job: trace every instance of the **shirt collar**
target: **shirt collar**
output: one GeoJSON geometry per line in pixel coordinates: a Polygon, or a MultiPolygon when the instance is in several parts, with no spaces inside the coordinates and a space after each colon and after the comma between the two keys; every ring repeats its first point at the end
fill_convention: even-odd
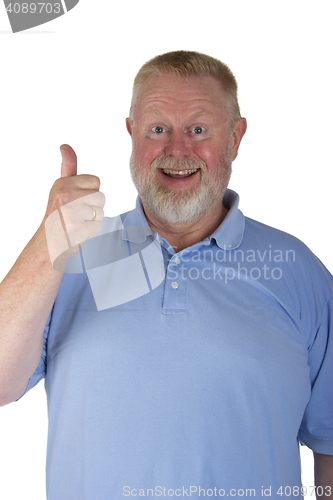
{"type": "MultiPolygon", "coordinates": [[[[223,199],[224,206],[229,209],[228,213],[222,223],[210,237],[209,240],[214,239],[217,245],[224,250],[230,250],[238,247],[243,239],[245,224],[245,218],[242,212],[238,209],[239,197],[237,193],[228,188],[223,199]]],[[[157,235],[149,226],[143,210],[139,195],[136,202],[136,209],[126,214],[123,221],[123,230],[122,239],[135,243],[143,243],[149,235],[157,235]]]]}
{"type": "Polygon", "coordinates": [[[231,250],[237,248],[241,243],[243,238],[245,227],[245,218],[242,212],[238,209],[239,201],[239,196],[234,190],[227,189],[227,190],[223,199],[223,205],[230,210],[229,211],[219,227],[216,230],[210,237],[210,240],[214,239],[219,247],[224,250],[231,250]]]}
{"type": "Polygon", "coordinates": [[[148,236],[152,235],[156,235],[149,225],[145,216],[141,202],[138,195],[136,202],[136,206],[135,210],[127,213],[124,218],[123,222],[122,239],[134,243],[142,243],[146,240],[148,236]]]}

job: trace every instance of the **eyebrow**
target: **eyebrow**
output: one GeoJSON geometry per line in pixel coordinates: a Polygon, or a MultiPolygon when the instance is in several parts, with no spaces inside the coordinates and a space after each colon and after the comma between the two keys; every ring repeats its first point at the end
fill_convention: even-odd
{"type": "Polygon", "coordinates": [[[148,109],[147,111],[148,113],[157,114],[161,114],[159,113],[161,112],[156,109],[148,109]]]}
{"type": "MultiPolygon", "coordinates": [[[[210,114],[212,113],[206,110],[202,110],[197,113],[196,112],[193,116],[193,118],[196,118],[205,115],[210,114]]],[[[152,108],[147,110],[147,113],[162,115],[161,111],[160,111],[157,109],[152,108]]]]}

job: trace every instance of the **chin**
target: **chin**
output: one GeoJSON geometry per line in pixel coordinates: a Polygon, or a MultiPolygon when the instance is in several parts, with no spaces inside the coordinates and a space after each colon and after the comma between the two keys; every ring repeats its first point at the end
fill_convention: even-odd
{"type": "Polygon", "coordinates": [[[217,191],[215,183],[214,189],[202,184],[197,188],[189,192],[180,192],[168,191],[163,188],[154,189],[151,184],[148,189],[138,193],[145,207],[159,219],[169,224],[186,224],[195,222],[199,220],[211,210],[218,202],[222,197],[226,188],[222,184],[217,191]]]}
{"type": "Polygon", "coordinates": [[[225,161],[221,168],[220,173],[213,177],[206,177],[205,173],[205,169],[202,169],[202,177],[199,185],[188,191],[171,191],[159,185],[156,176],[156,170],[152,169],[150,172],[146,172],[142,169],[137,167],[133,153],[130,164],[131,166],[131,176],[140,198],[144,207],[156,217],[165,223],[172,224],[186,224],[195,222],[200,219],[210,211],[220,200],[222,205],[222,198],[227,188],[231,174],[231,161],[225,161]]]}

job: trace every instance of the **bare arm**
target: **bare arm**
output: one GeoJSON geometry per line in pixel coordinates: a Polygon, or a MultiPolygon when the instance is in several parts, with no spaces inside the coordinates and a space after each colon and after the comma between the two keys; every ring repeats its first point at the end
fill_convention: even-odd
{"type": "Polygon", "coordinates": [[[314,453],[315,469],[315,479],[316,489],[320,486],[322,487],[322,491],[318,492],[317,498],[333,499],[333,455],[327,455],[314,453]]]}
{"type": "MultiPolygon", "coordinates": [[[[104,215],[103,208],[106,198],[99,191],[99,178],[89,175],[77,175],[77,161],[75,153],[70,146],[64,145],[61,149],[63,159],[61,179],[57,180],[51,190],[47,209],[41,226],[25,248],[8,274],[0,285],[0,406],[7,404],[19,398],[24,392],[30,378],[37,367],[42,353],[44,328],[62,280],[64,267],[69,257],[77,252],[86,237],[98,234],[101,228],[101,221],[104,215]],[[65,253],[59,253],[61,262],[60,271],[54,269],[52,265],[50,249],[57,250],[57,244],[65,239],[62,223],[58,224],[48,224],[48,221],[57,219],[52,216],[62,214],[70,244],[65,253]],[[90,219],[92,210],[89,204],[91,199],[98,217],[93,221],[90,219]]],[[[54,256],[58,253],[53,251],[54,256]]]]}
{"type": "Polygon", "coordinates": [[[31,376],[37,367],[41,356],[43,344],[43,331],[63,276],[63,274],[53,269],[48,254],[43,228],[41,227],[27,245],[11,270],[0,285],[0,405],[6,404],[19,398],[23,393],[31,376]]]}

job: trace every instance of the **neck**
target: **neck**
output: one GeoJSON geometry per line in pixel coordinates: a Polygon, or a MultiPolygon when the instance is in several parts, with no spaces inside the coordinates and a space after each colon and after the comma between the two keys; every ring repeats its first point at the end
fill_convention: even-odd
{"type": "Polygon", "coordinates": [[[190,223],[175,224],[171,224],[157,217],[144,207],[144,211],[149,225],[153,230],[159,233],[159,235],[167,240],[177,253],[178,252],[203,240],[213,234],[222,222],[228,213],[228,209],[224,207],[221,199],[211,210],[198,220],[190,223]]]}

